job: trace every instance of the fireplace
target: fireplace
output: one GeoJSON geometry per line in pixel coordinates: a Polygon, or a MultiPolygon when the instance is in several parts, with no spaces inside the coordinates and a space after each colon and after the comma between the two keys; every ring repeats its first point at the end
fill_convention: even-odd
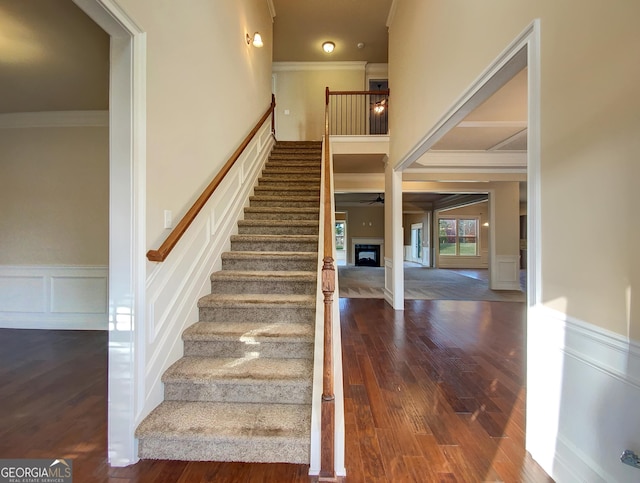
{"type": "Polygon", "coordinates": [[[355,244],[355,266],[363,266],[380,267],[380,245],[366,244],[355,244]]]}

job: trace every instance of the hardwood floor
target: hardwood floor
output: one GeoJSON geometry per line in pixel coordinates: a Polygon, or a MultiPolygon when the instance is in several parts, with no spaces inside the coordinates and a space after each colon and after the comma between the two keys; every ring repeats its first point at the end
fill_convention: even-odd
{"type": "MultiPolygon", "coordinates": [[[[383,300],[341,299],[345,394],[347,482],[477,482],[481,481],[540,482],[552,481],[524,451],[524,304],[514,303],[442,301],[408,301],[404,312],[394,312],[383,300]]],[[[0,458],[73,458],[74,482],[309,482],[307,466],[159,461],[143,461],[126,468],[110,468],[107,464],[107,332],[43,331],[0,329],[0,458]]]]}

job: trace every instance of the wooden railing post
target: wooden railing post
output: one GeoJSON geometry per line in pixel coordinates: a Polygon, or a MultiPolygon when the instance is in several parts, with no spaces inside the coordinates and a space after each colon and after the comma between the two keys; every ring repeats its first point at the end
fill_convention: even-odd
{"type": "Polygon", "coordinates": [[[322,290],[324,297],[324,336],[323,359],[323,386],[321,410],[321,463],[319,481],[336,481],[334,456],[335,448],[335,405],[333,359],[333,298],[335,290],[335,272],[333,254],[333,239],[331,187],[331,168],[329,128],[329,90],[327,86],[326,91],[325,124],[324,175],[324,195],[323,244],[322,290]]]}

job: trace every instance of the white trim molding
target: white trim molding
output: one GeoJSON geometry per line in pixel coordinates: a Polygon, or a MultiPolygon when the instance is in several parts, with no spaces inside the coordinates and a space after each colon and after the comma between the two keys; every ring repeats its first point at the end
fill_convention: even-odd
{"type": "Polygon", "coordinates": [[[491,258],[490,285],[491,290],[508,290],[521,291],[519,276],[519,255],[496,255],[491,258]]]}
{"type": "Polygon", "coordinates": [[[527,154],[516,152],[488,152],[482,151],[478,152],[468,151],[431,151],[424,154],[411,170],[414,172],[418,170],[420,166],[427,168],[447,169],[454,168],[477,170],[480,169],[488,169],[500,171],[516,172],[527,173],[527,154]]]}
{"type": "Polygon", "coordinates": [[[545,306],[539,305],[528,309],[528,341],[527,447],[532,455],[556,481],[571,482],[598,481],[637,481],[638,470],[620,463],[619,457],[624,449],[640,450],[640,413],[637,409],[637,402],[640,398],[640,344],[616,333],[577,319],[545,306]]]}
{"type": "Polygon", "coordinates": [[[0,327],[7,328],[64,330],[108,330],[107,298],[108,266],[0,266],[0,327]]]}
{"type": "Polygon", "coordinates": [[[79,111],[60,111],[30,112],[10,113],[0,114],[0,129],[28,128],[71,127],[109,127],[109,115],[108,110],[81,110],[79,111]]]}

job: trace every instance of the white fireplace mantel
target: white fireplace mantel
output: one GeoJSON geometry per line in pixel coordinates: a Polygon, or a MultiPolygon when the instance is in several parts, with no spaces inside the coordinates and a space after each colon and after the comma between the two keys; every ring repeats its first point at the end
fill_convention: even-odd
{"type": "Polygon", "coordinates": [[[355,265],[355,245],[380,245],[380,261],[381,267],[384,259],[384,238],[371,238],[357,237],[353,237],[352,239],[350,257],[350,264],[355,265]]]}

